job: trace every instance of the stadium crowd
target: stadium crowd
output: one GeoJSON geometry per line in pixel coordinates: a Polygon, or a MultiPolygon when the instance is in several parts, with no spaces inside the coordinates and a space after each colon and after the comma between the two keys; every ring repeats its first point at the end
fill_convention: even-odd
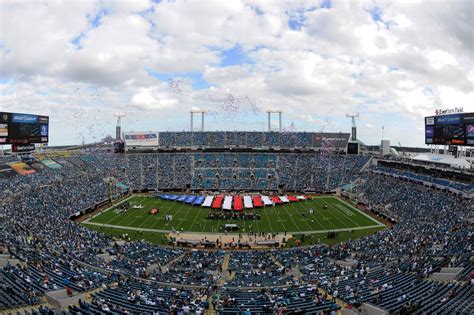
{"type": "MultiPolygon", "coordinates": [[[[294,147],[304,148],[308,148],[321,146],[322,138],[320,133],[304,132],[244,132],[238,131],[218,132],[159,132],[159,145],[162,147],[208,147],[212,148],[233,147],[258,148],[265,147],[296,148],[294,147]]],[[[348,139],[349,134],[338,134],[334,133],[325,135],[338,139],[343,142],[348,139]]]]}
{"type": "Polygon", "coordinates": [[[289,270],[282,265],[278,264],[266,251],[244,251],[242,252],[236,251],[232,253],[230,260],[230,265],[229,269],[234,273],[234,278],[227,284],[230,286],[239,286],[262,287],[283,285],[288,284],[292,284],[292,280],[289,273],[289,270]]]}
{"type": "MultiPolygon", "coordinates": [[[[371,173],[358,174],[369,158],[334,155],[288,154],[196,154],[166,153],[133,155],[95,154],[77,154],[73,159],[80,159],[83,164],[64,158],[58,169],[46,168],[31,175],[0,178],[0,251],[20,261],[18,265],[9,264],[0,270],[0,309],[38,304],[45,292],[61,288],[81,292],[99,289],[92,299],[70,309],[70,313],[135,312],[164,312],[201,313],[213,306],[221,313],[256,312],[280,313],[288,311],[303,313],[308,310],[318,310],[328,313],[337,309],[336,298],[355,306],[368,301],[385,308],[394,313],[410,312],[415,313],[468,313],[473,307],[474,290],[468,278],[474,269],[471,261],[474,239],[472,220],[473,201],[465,199],[398,178],[371,173]],[[261,170],[272,170],[277,184],[296,190],[340,187],[358,178],[357,194],[360,202],[389,214],[397,220],[396,224],[371,236],[330,247],[321,244],[285,250],[232,252],[229,258],[230,277],[222,278],[225,253],[219,251],[178,249],[137,241],[119,242],[100,232],[88,229],[69,219],[74,213],[104,201],[110,196],[110,177],[133,189],[147,187],[170,188],[194,186],[197,172],[205,173],[207,169],[223,171],[233,167],[241,172],[261,170]],[[459,282],[443,284],[426,280],[435,272],[446,265],[464,268],[459,282]],[[216,285],[223,282],[220,296],[214,296],[216,285]],[[337,264],[346,260],[355,261],[352,265],[337,264]],[[240,287],[253,287],[257,290],[241,290],[240,287]]],[[[275,183],[267,178],[266,189],[270,189],[275,183]]]]}
{"type": "Polygon", "coordinates": [[[159,188],[170,190],[182,189],[189,186],[193,189],[202,190],[276,190],[283,185],[287,191],[330,191],[341,186],[355,179],[359,171],[368,161],[368,157],[362,156],[308,154],[286,154],[252,153],[163,153],[157,154],[98,155],[98,163],[106,171],[131,188],[139,190],[159,188]]]}

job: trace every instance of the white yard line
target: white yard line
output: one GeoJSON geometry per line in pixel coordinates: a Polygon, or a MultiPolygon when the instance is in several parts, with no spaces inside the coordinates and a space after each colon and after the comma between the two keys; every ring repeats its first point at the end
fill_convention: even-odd
{"type": "Polygon", "coordinates": [[[346,202],[339,199],[340,198],[335,198],[339,200],[338,201],[343,203],[350,207],[352,209],[358,212],[368,218],[379,226],[381,227],[385,227],[385,225],[372,217],[364,212],[364,211],[358,209],[349,203],[346,202]]]}
{"type": "MultiPolygon", "coordinates": [[[[338,215],[334,214],[333,213],[331,207],[332,209],[332,205],[327,202],[324,200],[321,201],[327,206],[328,206],[328,209],[324,209],[329,211],[324,211],[328,213],[326,214],[330,216],[342,226],[347,224],[339,219],[338,215]]],[[[339,208],[338,210],[340,211],[339,208]]],[[[349,228],[348,226],[347,228],[349,228]]]]}
{"type": "MultiPolygon", "coordinates": [[[[355,221],[350,218],[350,216],[348,216],[344,210],[348,210],[349,209],[344,209],[344,204],[343,204],[338,200],[337,200],[337,204],[333,204],[331,205],[328,203],[324,201],[323,202],[329,206],[333,206],[336,207],[339,212],[342,212],[342,215],[346,217],[351,223],[358,227],[362,225],[359,224],[355,221]]],[[[336,199],[338,198],[334,198],[336,199]]]]}
{"type": "Polygon", "coordinates": [[[91,220],[100,215],[101,215],[117,206],[118,205],[136,196],[133,195],[131,196],[130,196],[116,204],[115,204],[108,208],[103,211],[97,213],[92,216],[93,217],[88,218],[81,223],[87,223],[91,220]]]}
{"type": "Polygon", "coordinates": [[[153,215],[149,215],[147,219],[144,219],[146,220],[142,222],[138,227],[140,227],[146,224],[149,220],[153,220],[154,218],[154,216],[153,215]]]}
{"type": "MultiPolygon", "coordinates": [[[[191,225],[192,228],[195,224],[196,222],[196,221],[199,216],[196,212],[195,215],[195,216],[193,221],[191,225]]],[[[194,206],[191,205],[193,210],[194,208],[195,210],[194,206]]]]}
{"type": "MultiPolygon", "coordinates": [[[[128,209],[124,214],[123,216],[119,215],[118,218],[118,222],[115,222],[116,225],[121,225],[124,221],[128,223],[133,226],[133,223],[138,220],[143,220],[143,217],[137,218],[136,212],[135,214],[134,211],[129,211],[134,209],[128,209]]],[[[148,206],[148,201],[145,202],[145,197],[141,196],[136,196],[137,198],[137,202],[140,203],[144,200],[145,205],[148,206]]],[[[116,217],[112,220],[115,220],[117,217],[116,217]]],[[[110,220],[109,222],[106,223],[110,223],[110,220]]]]}
{"type": "MultiPolygon", "coordinates": [[[[272,232],[269,233],[273,233],[273,226],[272,226],[269,214],[268,215],[267,211],[265,211],[265,216],[266,216],[270,226],[270,230],[271,228],[272,232]]],[[[282,224],[284,228],[286,227],[282,224]]]]}
{"type": "MultiPolygon", "coordinates": [[[[291,219],[291,220],[296,227],[297,227],[299,233],[301,231],[298,225],[294,219],[293,218],[293,213],[294,213],[298,210],[293,210],[294,212],[290,214],[286,209],[286,207],[284,207],[285,212],[291,219]]],[[[290,203],[289,205],[293,208],[291,209],[295,209],[295,208],[294,204],[290,203]]],[[[305,221],[303,222],[305,222],[307,226],[311,228],[311,226],[305,221]]]]}

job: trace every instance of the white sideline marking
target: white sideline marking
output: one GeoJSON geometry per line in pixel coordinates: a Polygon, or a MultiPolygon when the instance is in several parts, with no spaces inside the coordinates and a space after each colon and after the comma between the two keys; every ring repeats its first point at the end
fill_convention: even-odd
{"type": "MultiPolygon", "coordinates": [[[[83,222],[83,224],[92,225],[103,227],[106,227],[119,229],[150,232],[166,233],[173,232],[170,230],[166,230],[145,228],[124,226],[113,225],[94,222],[83,222]]],[[[325,230],[304,231],[292,232],[288,232],[295,234],[320,234],[330,232],[340,232],[358,230],[368,229],[382,227],[379,225],[374,225],[370,226],[366,226],[350,228],[333,229],[325,230]]],[[[186,233],[193,234],[217,234],[219,235],[224,233],[206,232],[198,232],[186,231],[186,233]]],[[[232,235],[239,235],[239,233],[227,233],[227,235],[231,234],[232,235]]]]}

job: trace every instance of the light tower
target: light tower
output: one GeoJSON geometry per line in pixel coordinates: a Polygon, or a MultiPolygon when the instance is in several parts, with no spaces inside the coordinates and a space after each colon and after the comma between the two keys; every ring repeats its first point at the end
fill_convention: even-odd
{"type": "Polygon", "coordinates": [[[346,117],[351,118],[352,124],[351,141],[355,142],[357,139],[357,131],[356,122],[355,118],[359,117],[359,113],[346,113],[346,117]]]}
{"type": "Polygon", "coordinates": [[[124,118],[125,114],[124,112],[116,112],[118,113],[114,113],[114,117],[117,117],[116,132],[116,140],[121,140],[121,121],[123,116],[124,118]]]}
{"type": "Polygon", "coordinates": [[[270,133],[271,129],[271,114],[278,114],[279,118],[279,130],[281,133],[282,129],[282,115],[283,111],[279,110],[276,110],[268,109],[266,112],[268,116],[268,130],[270,133]]]}
{"type": "Polygon", "coordinates": [[[204,127],[205,115],[206,111],[201,109],[196,108],[192,108],[189,110],[190,116],[190,131],[193,132],[194,130],[194,114],[201,114],[201,131],[204,131],[204,127]]]}

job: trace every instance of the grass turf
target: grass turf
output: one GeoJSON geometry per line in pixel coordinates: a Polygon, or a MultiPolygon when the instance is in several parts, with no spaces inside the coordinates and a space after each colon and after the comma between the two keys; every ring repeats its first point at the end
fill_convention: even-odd
{"type": "Polygon", "coordinates": [[[142,239],[157,243],[163,243],[163,236],[167,231],[176,230],[199,233],[220,233],[222,226],[227,223],[235,223],[240,226],[241,232],[245,233],[249,231],[270,233],[286,231],[295,235],[302,234],[307,235],[303,244],[315,243],[319,241],[324,243],[333,244],[367,235],[383,229],[384,225],[341,200],[332,196],[317,197],[311,200],[243,211],[254,211],[260,213],[262,219],[255,221],[239,221],[209,220],[205,218],[211,209],[198,206],[193,206],[178,202],[161,200],[154,197],[140,196],[134,196],[129,199],[130,205],[140,204],[145,205],[143,209],[130,209],[125,212],[116,213],[114,206],[82,223],[86,226],[113,236],[127,233],[131,238],[142,239]],[[327,231],[339,231],[336,239],[326,239],[327,231]],[[157,215],[149,215],[150,208],[159,208],[161,212],[157,215]],[[164,219],[166,214],[173,214],[173,219],[170,223],[164,219]],[[315,214],[309,215],[308,209],[313,209],[315,214]],[[327,209],[323,208],[327,204],[327,209]]]}

